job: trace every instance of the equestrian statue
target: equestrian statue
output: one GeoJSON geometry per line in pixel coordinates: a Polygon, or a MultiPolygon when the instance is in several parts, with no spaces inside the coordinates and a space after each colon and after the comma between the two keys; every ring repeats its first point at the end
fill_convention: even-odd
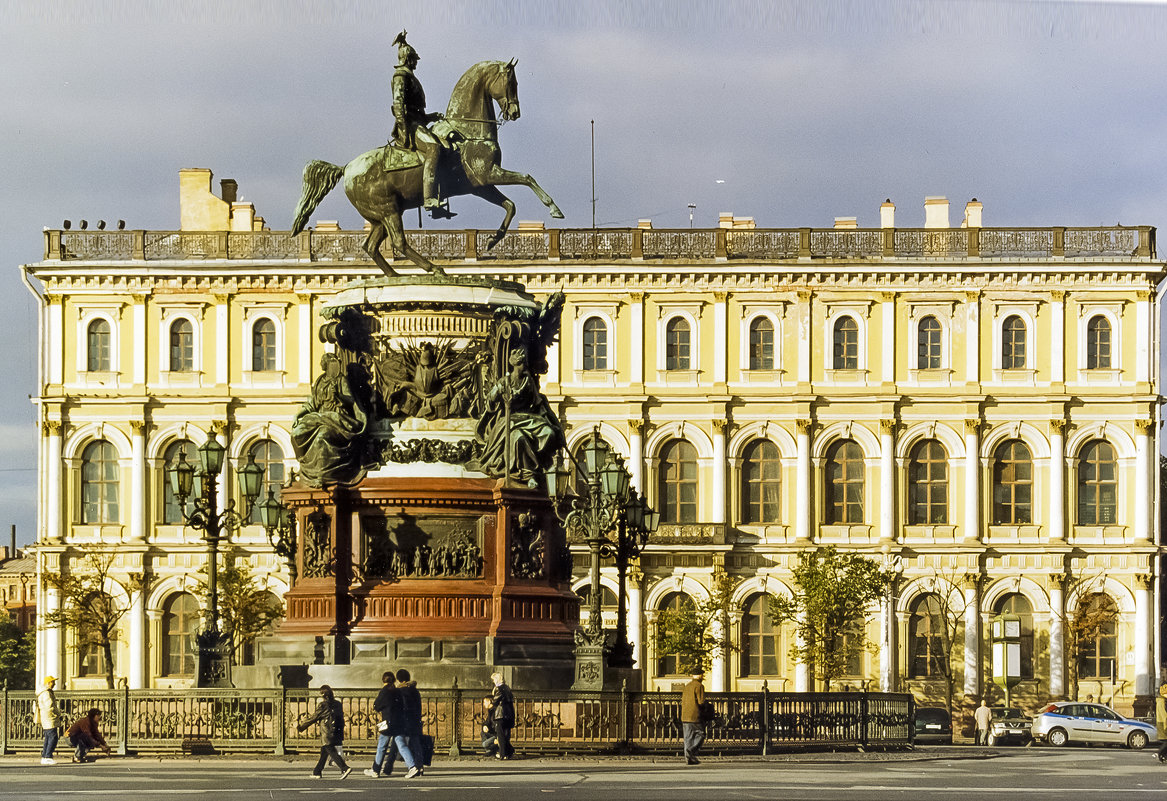
{"type": "Polygon", "coordinates": [[[319,160],[310,161],[304,169],[302,193],[291,232],[298,234],[306,227],[309,215],[342,178],[349,202],[373,226],[363,248],[386,275],[396,274],[379,249],[388,236],[394,252],[437,274],[444,272],[411,247],[405,235],[401,214],[409,209],[423,207],[436,218],[452,217],[447,200],[456,195],[474,195],[505,209],[504,219],[487,244],[491,249],[503,238],[515,214],[515,205],[496,186],[521,184],[528,186],[548,208],[553,219],[564,217],[557,205],[530,175],[503,169],[497,129],[502,122],[520,118],[514,62],[485,61],[472,66],[455,85],[446,113],[426,113],[424,92],[414,72],[420,57],[401,32],[393,42],[398,46],[398,63],[392,79],[394,124],[392,139],[384,146],[359,155],[343,167],[319,160]],[[496,117],[494,103],[499,105],[500,117],[496,117]]]}

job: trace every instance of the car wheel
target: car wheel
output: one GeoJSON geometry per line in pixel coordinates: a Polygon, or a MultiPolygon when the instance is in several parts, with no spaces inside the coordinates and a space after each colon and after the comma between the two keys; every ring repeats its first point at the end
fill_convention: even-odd
{"type": "Polygon", "coordinates": [[[1054,728],[1047,734],[1047,739],[1050,744],[1056,747],[1060,747],[1065,746],[1068,741],[1068,736],[1065,730],[1060,728],[1054,728]]]}
{"type": "Polygon", "coordinates": [[[1127,742],[1128,746],[1133,750],[1141,750],[1148,744],[1148,737],[1146,733],[1142,731],[1132,731],[1128,737],[1127,742]]]}
{"type": "Polygon", "coordinates": [[[996,746],[997,742],[996,736],[990,733],[987,738],[987,745],[991,747],[996,746]]]}

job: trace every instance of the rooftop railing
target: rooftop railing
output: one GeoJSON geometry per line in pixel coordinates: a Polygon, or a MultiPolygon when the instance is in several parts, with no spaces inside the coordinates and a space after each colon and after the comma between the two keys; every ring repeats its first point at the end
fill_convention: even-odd
{"type": "MultiPolygon", "coordinates": [[[[710,260],[743,261],[851,260],[864,261],[899,260],[1087,259],[1148,260],[1156,258],[1155,230],[1152,226],[1080,228],[826,229],[545,229],[509,232],[494,249],[487,248],[493,231],[440,231],[416,230],[408,232],[412,247],[433,261],[605,261],[710,260]]],[[[249,260],[253,261],[370,262],[362,247],[368,234],[363,231],[309,231],[297,235],[278,231],[232,232],[45,230],[45,260],[54,261],[249,260]]]]}

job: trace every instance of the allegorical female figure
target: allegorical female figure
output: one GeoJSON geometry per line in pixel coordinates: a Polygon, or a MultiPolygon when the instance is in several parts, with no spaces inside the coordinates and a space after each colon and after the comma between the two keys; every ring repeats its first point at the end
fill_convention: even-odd
{"type": "Polygon", "coordinates": [[[497,477],[513,477],[533,488],[539,485],[538,477],[552,465],[556,451],[563,446],[562,427],[539,388],[537,378],[529,369],[526,349],[519,348],[511,351],[508,361],[510,372],[496,381],[487,394],[484,412],[476,428],[484,448],[479,462],[484,473],[497,477]]]}
{"type": "Polygon", "coordinates": [[[365,437],[368,427],[368,416],[352,390],[349,380],[343,375],[341,362],[335,354],[325,353],[321,360],[322,374],[314,382],[311,396],[303,405],[292,423],[292,443],[299,462],[301,479],[314,486],[333,483],[350,484],[359,479],[365,466],[365,437]]]}

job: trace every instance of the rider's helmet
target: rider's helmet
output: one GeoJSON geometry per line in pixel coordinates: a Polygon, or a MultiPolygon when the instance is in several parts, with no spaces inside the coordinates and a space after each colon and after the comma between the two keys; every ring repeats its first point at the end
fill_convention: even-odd
{"type": "Polygon", "coordinates": [[[402,66],[409,65],[411,60],[415,64],[420,58],[417,52],[406,40],[406,33],[404,30],[394,39],[394,44],[398,45],[398,61],[397,66],[402,66]]]}

